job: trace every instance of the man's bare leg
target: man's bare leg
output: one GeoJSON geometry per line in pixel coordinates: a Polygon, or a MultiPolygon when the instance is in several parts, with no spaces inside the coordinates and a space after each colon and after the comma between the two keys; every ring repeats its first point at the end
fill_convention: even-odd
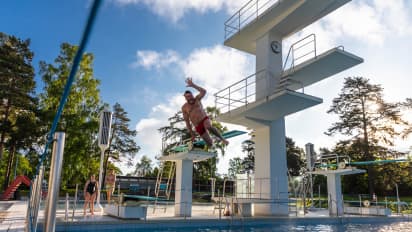
{"type": "Polygon", "coordinates": [[[223,142],[223,144],[227,145],[230,143],[225,139],[224,139],[217,129],[211,125],[211,124],[210,120],[206,120],[204,123],[205,128],[217,137],[223,142]]]}
{"type": "Polygon", "coordinates": [[[206,143],[208,147],[212,147],[213,145],[213,141],[211,137],[210,136],[207,131],[206,132],[201,135],[201,136],[206,143]]]}

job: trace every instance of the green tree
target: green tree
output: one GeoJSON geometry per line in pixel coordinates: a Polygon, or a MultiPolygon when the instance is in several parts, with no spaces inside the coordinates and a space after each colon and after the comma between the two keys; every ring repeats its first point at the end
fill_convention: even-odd
{"type": "Polygon", "coordinates": [[[229,178],[235,178],[237,174],[240,174],[244,172],[245,170],[242,159],[238,157],[236,157],[234,158],[229,160],[229,164],[228,173],[229,178]]]}
{"type": "Polygon", "coordinates": [[[5,147],[8,151],[4,174],[3,190],[7,188],[10,180],[10,175],[16,159],[16,152],[19,151],[23,152],[28,150],[31,146],[38,138],[38,128],[35,123],[37,115],[35,91],[34,69],[31,63],[33,58],[33,53],[30,49],[30,40],[22,40],[13,36],[10,36],[0,32],[0,119],[0,161],[3,161],[3,151],[5,147]]]}
{"type": "MultiPolygon", "coordinates": [[[[97,136],[98,130],[99,114],[102,109],[98,88],[100,81],[95,78],[93,71],[93,55],[90,53],[85,53],[82,58],[68,97],[56,131],[62,131],[66,133],[65,140],[65,148],[62,175],[62,189],[71,184],[85,182],[91,173],[98,174],[100,152],[97,145],[97,136]]],[[[40,96],[40,105],[45,114],[45,120],[49,123],[46,127],[50,128],[51,123],[59,104],[63,90],[66,84],[73,60],[79,46],[71,45],[63,42],[59,56],[54,60],[54,64],[40,63],[40,73],[44,82],[44,91],[40,96]]]]}
{"type": "Polygon", "coordinates": [[[242,163],[245,170],[244,171],[248,173],[254,172],[255,162],[255,142],[249,139],[244,141],[243,140],[241,147],[242,145],[242,151],[246,153],[248,155],[243,159],[242,163]]]}
{"type": "MultiPolygon", "coordinates": [[[[140,148],[136,143],[134,139],[138,131],[129,129],[130,120],[127,113],[119,103],[116,103],[113,107],[113,114],[112,119],[111,132],[109,142],[109,147],[106,151],[104,160],[103,179],[104,180],[106,175],[106,171],[108,166],[109,159],[112,159],[114,161],[122,161],[122,159],[126,159],[127,165],[128,167],[132,166],[132,162],[136,154],[140,149],[140,148]]],[[[103,185],[104,188],[104,182],[103,185]]]]}
{"type": "MultiPolygon", "coordinates": [[[[382,95],[382,87],[379,85],[370,84],[368,79],[361,77],[349,77],[345,79],[344,85],[338,97],[334,99],[331,107],[327,113],[336,113],[339,117],[339,121],[334,123],[328,130],[326,134],[331,135],[339,133],[349,137],[350,143],[355,143],[359,144],[360,152],[360,160],[374,160],[387,154],[379,153],[378,144],[393,145],[393,139],[401,134],[395,130],[395,125],[405,125],[406,122],[402,120],[398,105],[385,102],[382,95]]],[[[369,193],[373,195],[376,175],[376,169],[372,166],[368,166],[368,183],[369,193]]]]}
{"type": "Polygon", "coordinates": [[[305,164],[303,160],[304,154],[304,153],[303,149],[296,146],[294,141],[290,138],[286,137],[286,145],[287,161],[287,165],[289,173],[293,176],[298,176],[302,174],[302,168],[303,170],[305,164]]]}
{"type": "Polygon", "coordinates": [[[133,174],[137,176],[143,177],[150,176],[153,169],[152,164],[152,160],[145,155],[143,155],[140,160],[140,161],[136,163],[135,170],[133,174]]]}
{"type": "Polygon", "coordinates": [[[34,73],[34,69],[32,65],[33,53],[30,49],[30,40],[22,40],[14,36],[11,36],[0,32],[0,113],[0,162],[3,158],[3,154],[4,144],[10,133],[13,127],[11,119],[19,111],[31,109],[35,101],[34,93],[35,88],[34,73]]]}
{"type": "MultiPolygon", "coordinates": [[[[409,113],[409,116],[412,110],[412,98],[408,98],[404,101],[406,102],[401,103],[401,105],[405,110],[405,111],[409,113]]],[[[411,134],[412,134],[412,124],[410,121],[407,126],[404,130],[403,133],[403,137],[406,138],[411,134]]]]}
{"type": "Polygon", "coordinates": [[[13,163],[16,162],[16,155],[19,151],[24,152],[32,148],[33,145],[38,142],[39,137],[40,137],[38,128],[40,125],[34,112],[29,110],[19,110],[14,121],[12,124],[12,130],[9,135],[10,137],[6,143],[9,152],[7,165],[6,168],[4,185],[3,186],[5,190],[8,186],[10,181],[11,172],[14,167],[13,163]]]}

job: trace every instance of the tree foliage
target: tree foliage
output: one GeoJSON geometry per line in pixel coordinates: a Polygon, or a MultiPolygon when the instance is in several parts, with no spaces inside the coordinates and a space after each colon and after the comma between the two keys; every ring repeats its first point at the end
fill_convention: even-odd
{"type": "Polygon", "coordinates": [[[24,151],[30,149],[32,143],[38,139],[36,122],[38,122],[37,115],[37,101],[35,93],[34,69],[32,65],[32,61],[34,53],[30,50],[30,40],[22,40],[14,36],[7,35],[0,32],[0,126],[0,162],[4,162],[3,157],[4,148],[8,149],[8,154],[5,169],[5,176],[3,184],[4,189],[8,187],[12,167],[16,159],[16,152],[20,150],[24,151]]]}
{"type": "MultiPolygon", "coordinates": [[[[56,131],[61,131],[65,132],[65,148],[62,175],[62,187],[72,184],[84,182],[92,173],[97,174],[99,166],[98,158],[99,154],[97,143],[98,124],[99,114],[102,108],[100,100],[98,87],[101,82],[94,76],[93,69],[93,55],[86,52],[83,56],[64,109],[62,113],[58,127],[56,131]]],[[[40,105],[45,114],[45,119],[48,123],[47,128],[50,128],[52,120],[58,107],[64,87],[65,87],[74,57],[79,47],[67,43],[63,43],[59,54],[52,64],[48,64],[44,61],[40,63],[40,73],[45,84],[44,89],[40,96],[40,105]]]]}
{"type": "MultiPolygon", "coordinates": [[[[339,133],[350,137],[347,141],[342,142],[350,147],[355,151],[347,153],[355,160],[374,160],[377,158],[386,158],[391,154],[387,150],[383,150],[381,145],[387,145],[392,146],[394,139],[400,135],[400,132],[396,130],[396,125],[403,126],[407,124],[402,118],[399,109],[398,104],[385,102],[382,95],[382,86],[369,83],[369,80],[362,77],[349,77],[345,79],[344,85],[338,97],[334,99],[328,113],[333,113],[338,115],[339,121],[334,123],[328,130],[326,134],[331,135],[339,133]]],[[[371,194],[374,192],[374,187],[377,169],[372,166],[368,166],[368,187],[371,194]]]]}
{"type": "Polygon", "coordinates": [[[151,174],[153,170],[152,164],[152,160],[145,155],[143,155],[140,160],[140,161],[136,163],[135,170],[133,174],[136,176],[143,177],[151,176],[151,174]]]}
{"type": "Polygon", "coordinates": [[[138,131],[130,129],[130,120],[127,113],[124,109],[119,103],[114,103],[113,110],[111,130],[109,141],[109,147],[106,151],[104,160],[103,179],[105,179],[107,169],[109,160],[110,159],[117,162],[122,161],[126,158],[126,163],[128,167],[132,166],[133,159],[140,149],[135,140],[134,139],[138,131]]]}

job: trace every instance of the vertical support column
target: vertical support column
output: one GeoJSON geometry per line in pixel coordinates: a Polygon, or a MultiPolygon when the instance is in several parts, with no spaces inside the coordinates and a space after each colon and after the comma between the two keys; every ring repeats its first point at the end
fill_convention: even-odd
{"type": "Polygon", "coordinates": [[[341,175],[335,173],[331,173],[326,175],[327,177],[328,198],[329,206],[329,214],[332,216],[341,216],[344,214],[343,209],[342,195],[341,186],[341,175]]]}
{"type": "Polygon", "coordinates": [[[49,179],[48,193],[47,204],[45,211],[45,216],[44,231],[51,232],[55,231],[56,207],[58,201],[58,197],[60,186],[61,171],[62,167],[64,146],[65,140],[65,133],[61,132],[56,132],[54,136],[54,140],[51,164],[49,179]]]}
{"type": "Polygon", "coordinates": [[[267,96],[275,90],[279,84],[280,79],[282,70],[282,39],[273,33],[269,32],[268,33],[256,40],[256,72],[258,73],[256,76],[256,101],[267,96]],[[272,42],[276,43],[278,47],[277,53],[272,50],[272,42]]]}
{"type": "Polygon", "coordinates": [[[175,199],[175,216],[180,217],[191,217],[192,203],[192,187],[193,165],[193,160],[176,160],[176,176],[175,199]]]}
{"type": "Polygon", "coordinates": [[[257,128],[255,132],[255,142],[256,146],[255,161],[255,179],[254,186],[256,195],[254,197],[271,200],[272,203],[259,204],[255,204],[254,209],[255,215],[273,215],[288,216],[288,186],[287,171],[286,152],[285,129],[285,124],[284,117],[273,122],[268,126],[257,128]]]}

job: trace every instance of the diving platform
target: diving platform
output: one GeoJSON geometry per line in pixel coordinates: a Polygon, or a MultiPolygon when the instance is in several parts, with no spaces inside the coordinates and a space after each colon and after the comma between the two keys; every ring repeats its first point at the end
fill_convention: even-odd
{"type": "Polygon", "coordinates": [[[198,162],[206,160],[212,158],[216,156],[216,153],[212,152],[208,152],[203,150],[199,150],[193,149],[193,150],[182,152],[175,153],[171,153],[168,155],[162,156],[158,158],[158,160],[165,161],[171,161],[186,160],[190,160],[194,162],[198,162]]]}
{"type": "Polygon", "coordinates": [[[270,31],[284,38],[302,29],[337,9],[351,0],[279,0],[275,1],[271,0],[263,1],[252,0],[243,7],[230,18],[226,21],[225,26],[226,35],[224,45],[252,54],[256,54],[256,41],[261,37],[270,31]]]}
{"type": "Polygon", "coordinates": [[[351,167],[347,167],[349,168],[330,170],[317,170],[308,173],[319,175],[323,175],[327,177],[327,184],[329,208],[329,212],[330,216],[343,216],[345,212],[344,213],[343,200],[341,182],[341,176],[346,175],[358,174],[365,173],[367,170],[358,169],[351,167]]]}
{"type": "Polygon", "coordinates": [[[219,120],[223,122],[242,125],[253,128],[260,127],[263,125],[269,125],[271,122],[288,115],[295,113],[323,102],[321,98],[316,97],[302,93],[286,89],[275,93],[270,96],[242,106],[235,109],[219,115],[219,120]]]}
{"type": "Polygon", "coordinates": [[[280,83],[281,82],[287,82],[287,88],[293,90],[297,90],[315,83],[350,68],[363,62],[363,59],[355,55],[344,50],[343,47],[336,47],[316,56],[288,69],[283,71],[280,83]]]}

